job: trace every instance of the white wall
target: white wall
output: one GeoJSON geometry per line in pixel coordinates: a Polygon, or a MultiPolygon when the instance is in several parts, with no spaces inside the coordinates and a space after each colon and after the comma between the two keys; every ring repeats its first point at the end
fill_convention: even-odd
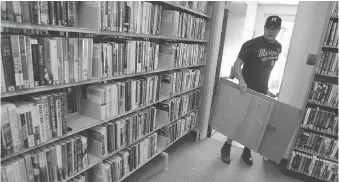
{"type": "Polygon", "coordinates": [[[258,3],[254,1],[247,1],[245,2],[247,5],[247,9],[245,22],[244,29],[243,38],[243,42],[245,42],[248,40],[252,39],[252,38],[254,35],[255,25],[257,13],[258,5],[258,3]]]}
{"type": "Polygon", "coordinates": [[[220,71],[220,77],[222,77],[229,76],[230,70],[236,59],[239,51],[243,42],[242,41],[243,34],[244,30],[245,20],[246,16],[247,6],[244,2],[232,2],[228,16],[224,46],[221,66],[220,71]]]}
{"type": "Polygon", "coordinates": [[[295,16],[297,13],[298,5],[265,5],[259,4],[257,9],[257,13],[255,25],[255,37],[257,37],[263,35],[264,31],[264,26],[266,19],[265,15],[269,14],[280,15],[283,20],[288,21],[288,20],[293,21],[295,16]]]}
{"type": "MultiPolygon", "coordinates": [[[[302,109],[308,92],[311,76],[314,66],[306,65],[308,54],[318,54],[320,47],[320,43],[327,19],[329,10],[330,2],[326,1],[322,2],[307,2],[301,1],[299,5],[298,12],[296,16],[295,24],[290,44],[284,75],[280,90],[279,100],[289,104],[300,109],[302,109]]],[[[284,158],[288,158],[293,144],[292,143],[296,136],[294,135],[288,148],[286,151],[284,158]]]]}

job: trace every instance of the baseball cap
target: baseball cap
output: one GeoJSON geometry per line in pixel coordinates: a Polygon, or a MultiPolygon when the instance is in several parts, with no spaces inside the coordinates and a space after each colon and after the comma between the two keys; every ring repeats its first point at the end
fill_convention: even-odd
{"type": "Polygon", "coordinates": [[[266,27],[274,26],[272,27],[276,28],[280,28],[281,26],[281,18],[278,16],[269,16],[266,21],[265,26],[266,27]]]}

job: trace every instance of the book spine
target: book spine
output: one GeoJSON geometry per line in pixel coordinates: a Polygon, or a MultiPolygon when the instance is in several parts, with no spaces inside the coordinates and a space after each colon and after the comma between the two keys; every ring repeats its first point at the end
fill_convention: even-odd
{"type": "Polygon", "coordinates": [[[17,35],[11,35],[11,47],[14,64],[15,76],[16,89],[19,90],[23,89],[24,84],[23,71],[21,56],[21,52],[20,50],[21,46],[20,45],[19,36],[17,35]]]}
{"type": "Polygon", "coordinates": [[[46,141],[52,138],[52,122],[50,117],[49,100],[47,96],[43,96],[42,98],[41,96],[43,107],[43,113],[44,111],[43,119],[45,127],[46,139],[46,141]]]}
{"type": "Polygon", "coordinates": [[[28,147],[32,147],[35,146],[35,138],[33,129],[33,125],[31,115],[31,107],[30,109],[27,105],[25,109],[25,110],[23,114],[23,115],[25,122],[25,127],[27,127],[27,137],[28,147]]]}
{"type": "Polygon", "coordinates": [[[24,164],[25,162],[25,167],[27,171],[27,178],[28,182],[33,182],[35,181],[34,176],[34,170],[32,162],[32,156],[29,154],[25,154],[24,156],[23,154],[24,164]]]}
{"type": "Polygon", "coordinates": [[[57,133],[57,129],[59,126],[57,125],[56,110],[55,105],[56,107],[55,100],[55,99],[53,95],[48,95],[49,109],[51,125],[52,133],[52,138],[54,138],[58,136],[57,133]]]}
{"type": "Polygon", "coordinates": [[[65,134],[68,132],[67,123],[66,125],[67,121],[67,115],[68,105],[67,94],[65,93],[60,93],[61,95],[61,108],[62,124],[62,133],[65,134]]]}
{"type": "Polygon", "coordinates": [[[1,156],[3,156],[11,154],[14,152],[13,149],[13,142],[11,128],[10,123],[10,119],[7,110],[7,108],[3,107],[1,109],[1,135],[2,151],[1,156]]]}
{"type": "Polygon", "coordinates": [[[23,180],[21,174],[20,170],[19,161],[17,160],[12,163],[14,173],[14,177],[15,181],[19,181],[21,182],[23,180]]]}
{"type": "Polygon", "coordinates": [[[54,95],[55,99],[55,108],[56,118],[57,132],[57,136],[62,136],[63,134],[63,129],[64,127],[62,121],[62,99],[60,94],[56,94],[54,95]]]}
{"type": "Polygon", "coordinates": [[[67,9],[68,7],[67,19],[68,23],[68,27],[74,27],[76,23],[75,21],[76,19],[75,20],[76,9],[76,5],[75,3],[77,2],[71,1],[66,2],[68,3],[67,9]]]}
{"type": "Polygon", "coordinates": [[[66,82],[64,82],[66,78],[63,76],[65,76],[64,73],[65,72],[64,67],[65,63],[64,56],[64,48],[63,39],[65,38],[58,38],[56,39],[57,47],[57,54],[58,56],[57,68],[53,70],[55,71],[53,72],[57,73],[58,77],[58,84],[63,84],[66,82]]]}
{"type": "Polygon", "coordinates": [[[21,126],[20,120],[18,120],[16,108],[16,106],[12,104],[8,104],[7,106],[10,123],[12,135],[13,142],[14,152],[18,152],[23,149],[24,143],[23,139],[23,135],[20,131],[21,129],[20,125],[21,126]]]}
{"type": "MultiPolygon", "coordinates": [[[[34,88],[34,79],[33,66],[32,53],[31,42],[31,38],[28,36],[24,36],[25,41],[26,45],[25,44],[26,52],[26,67],[27,75],[26,75],[28,82],[28,88],[34,88]]],[[[27,88],[27,83],[26,86],[27,88]]]]}
{"type": "Polygon", "coordinates": [[[1,43],[2,47],[1,48],[3,63],[5,78],[6,86],[6,90],[9,91],[14,91],[15,89],[16,84],[15,81],[16,81],[15,77],[14,60],[12,55],[11,46],[11,37],[9,36],[1,36],[2,40],[1,43]]]}
{"type": "Polygon", "coordinates": [[[48,25],[50,24],[49,19],[49,15],[48,2],[46,1],[41,1],[39,2],[40,8],[40,23],[44,25],[48,25]]]}
{"type": "Polygon", "coordinates": [[[44,40],[43,38],[39,38],[37,41],[37,60],[37,69],[36,73],[37,75],[37,79],[39,82],[39,86],[42,86],[49,83],[50,82],[49,75],[45,66],[45,62],[44,60],[45,54],[47,54],[47,52],[45,52],[45,50],[43,46],[44,44],[44,40]]]}
{"type": "Polygon", "coordinates": [[[45,152],[41,150],[42,151],[38,151],[38,155],[39,163],[40,172],[41,180],[42,182],[47,181],[49,181],[49,176],[47,166],[47,161],[46,154],[45,152]]]}
{"type": "Polygon", "coordinates": [[[13,9],[14,17],[15,22],[20,23],[24,22],[22,20],[22,11],[20,2],[18,0],[17,2],[13,1],[12,3],[13,7],[12,5],[13,9]]]}
{"type": "Polygon", "coordinates": [[[35,182],[39,182],[42,180],[40,180],[42,176],[41,177],[40,170],[39,158],[38,155],[35,153],[30,153],[32,161],[32,164],[34,176],[34,180],[35,182]]]}
{"type": "Polygon", "coordinates": [[[50,25],[54,25],[55,27],[56,23],[56,18],[55,14],[56,16],[55,10],[55,6],[54,2],[48,2],[48,11],[49,21],[50,25]]]}
{"type": "Polygon", "coordinates": [[[69,64],[69,46],[68,48],[69,44],[68,42],[69,40],[65,38],[63,40],[62,38],[63,48],[63,57],[64,63],[63,67],[64,77],[64,83],[70,83],[70,74],[69,69],[70,71],[69,64]]]}
{"type": "Polygon", "coordinates": [[[1,86],[1,93],[4,92],[8,91],[7,90],[6,79],[4,69],[3,58],[4,58],[2,53],[0,51],[1,56],[0,54],[1,57],[0,62],[0,67],[1,71],[0,69],[1,74],[0,72],[1,76],[1,84],[0,82],[1,86]]]}
{"type": "Polygon", "coordinates": [[[68,163],[67,158],[67,143],[65,142],[61,142],[60,145],[61,145],[62,155],[62,164],[63,178],[67,178],[69,175],[68,176],[69,172],[68,166],[67,161],[68,163]]]}
{"type": "Polygon", "coordinates": [[[20,45],[21,60],[22,66],[22,71],[24,82],[24,87],[22,88],[29,88],[29,84],[28,67],[27,55],[26,48],[26,40],[25,36],[20,35],[19,37],[20,45]]]}
{"type": "Polygon", "coordinates": [[[49,43],[49,53],[48,58],[49,66],[47,66],[52,76],[53,81],[53,85],[57,85],[60,84],[59,75],[59,71],[62,67],[60,65],[61,62],[63,61],[61,56],[63,55],[58,51],[58,41],[56,40],[50,40],[49,43]]]}
{"type": "Polygon", "coordinates": [[[74,159],[72,154],[73,148],[72,142],[68,140],[67,143],[66,149],[67,151],[66,150],[67,156],[66,154],[67,158],[67,164],[68,174],[66,175],[71,176],[74,172],[74,159]]]}

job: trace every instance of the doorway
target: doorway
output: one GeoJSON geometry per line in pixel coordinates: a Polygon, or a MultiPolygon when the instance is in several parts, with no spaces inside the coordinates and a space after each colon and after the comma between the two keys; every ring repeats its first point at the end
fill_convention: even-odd
{"type": "MultiPolygon", "coordinates": [[[[276,39],[282,46],[282,51],[271,73],[269,81],[269,91],[275,95],[278,95],[282,81],[286,63],[289,48],[292,34],[293,31],[295,16],[279,15],[282,19],[282,21],[281,30],[278,35],[276,39]]],[[[274,14],[265,14],[265,19],[270,16],[274,14]]]]}

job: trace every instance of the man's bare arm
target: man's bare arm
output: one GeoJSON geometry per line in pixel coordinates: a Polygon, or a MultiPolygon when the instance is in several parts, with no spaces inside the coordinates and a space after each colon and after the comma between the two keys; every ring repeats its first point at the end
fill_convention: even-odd
{"type": "Polygon", "coordinates": [[[243,66],[243,61],[240,59],[238,57],[234,64],[235,73],[239,81],[239,88],[241,93],[246,93],[247,87],[247,85],[243,77],[242,71],[241,68],[242,64],[243,66]]]}

